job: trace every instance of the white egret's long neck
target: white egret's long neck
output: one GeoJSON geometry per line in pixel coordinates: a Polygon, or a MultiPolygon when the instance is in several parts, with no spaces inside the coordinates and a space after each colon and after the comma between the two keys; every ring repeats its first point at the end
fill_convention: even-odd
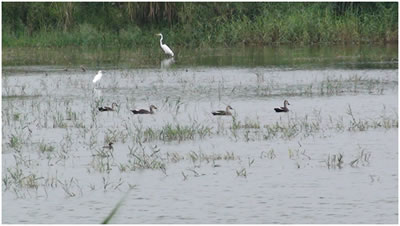
{"type": "Polygon", "coordinates": [[[164,45],[162,44],[163,36],[161,33],[160,37],[161,35],[160,42],[160,46],[164,45]]]}

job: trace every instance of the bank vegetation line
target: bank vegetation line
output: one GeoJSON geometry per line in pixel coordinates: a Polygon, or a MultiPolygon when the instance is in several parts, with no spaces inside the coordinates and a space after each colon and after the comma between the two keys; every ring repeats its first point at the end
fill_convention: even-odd
{"type": "Polygon", "coordinates": [[[398,2],[360,2],[293,3],[249,2],[245,3],[213,2],[99,2],[27,2],[23,3],[15,2],[6,2],[2,5],[3,37],[2,35],[3,47],[31,47],[58,46],[106,47],[135,48],[139,47],[152,48],[158,48],[154,34],[162,32],[167,38],[166,42],[175,47],[207,47],[220,46],[289,44],[309,45],[326,43],[331,44],[385,42],[398,42],[398,2]]]}

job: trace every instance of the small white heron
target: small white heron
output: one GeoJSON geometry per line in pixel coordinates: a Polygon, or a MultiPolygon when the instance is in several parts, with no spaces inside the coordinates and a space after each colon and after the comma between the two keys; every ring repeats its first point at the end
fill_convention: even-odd
{"type": "Polygon", "coordinates": [[[94,76],[93,83],[95,83],[101,79],[103,74],[103,71],[99,70],[95,77],[94,76]]]}
{"type": "Polygon", "coordinates": [[[155,35],[161,36],[160,41],[160,45],[166,55],[169,55],[173,57],[174,55],[174,54],[170,48],[165,44],[162,43],[163,37],[164,36],[160,33],[155,35]]]}

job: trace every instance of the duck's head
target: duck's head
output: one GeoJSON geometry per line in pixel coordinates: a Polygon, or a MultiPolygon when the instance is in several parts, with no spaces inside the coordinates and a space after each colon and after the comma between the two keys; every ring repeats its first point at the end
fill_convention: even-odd
{"type": "Polygon", "coordinates": [[[151,109],[158,109],[155,105],[151,105],[150,108],[151,109]]]}
{"type": "Polygon", "coordinates": [[[161,33],[159,33],[155,35],[159,36],[163,36],[162,35],[161,33]]]}
{"type": "Polygon", "coordinates": [[[290,103],[286,100],[284,100],[284,105],[290,105],[290,103]]]}
{"type": "Polygon", "coordinates": [[[113,104],[112,102],[112,107],[118,107],[119,105],[118,104],[114,102],[113,104]]]}
{"type": "Polygon", "coordinates": [[[228,104],[227,109],[233,110],[233,108],[229,105],[228,104]]]}

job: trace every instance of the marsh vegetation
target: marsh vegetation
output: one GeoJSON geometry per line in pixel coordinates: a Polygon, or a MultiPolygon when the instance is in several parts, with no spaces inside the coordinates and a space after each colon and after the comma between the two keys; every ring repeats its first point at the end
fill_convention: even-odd
{"type": "Polygon", "coordinates": [[[138,49],[142,48],[144,53],[149,48],[156,48],[153,44],[154,34],[162,32],[167,38],[169,44],[173,46],[186,47],[229,47],[241,45],[257,45],[294,44],[299,45],[322,44],[386,43],[391,42],[396,43],[398,39],[398,2],[325,2],[317,3],[285,2],[256,2],[234,3],[222,2],[104,2],[91,3],[83,2],[47,2],[29,3],[7,2],[2,5],[3,34],[2,39],[3,47],[56,47],[79,46],[91,49],[101,47],[113,47],[138,49]]]}

